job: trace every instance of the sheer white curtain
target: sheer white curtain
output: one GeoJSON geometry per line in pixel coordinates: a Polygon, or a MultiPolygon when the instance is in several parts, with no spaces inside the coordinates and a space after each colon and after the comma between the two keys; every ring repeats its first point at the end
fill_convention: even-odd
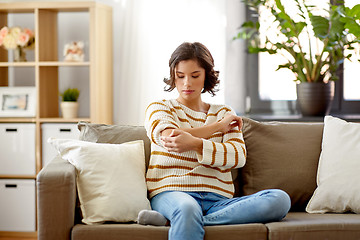
{"type": "Polygon", "coordinates": [[[121,43],[115,49],[114,55],[119,54],[118,61],[115,55],[114,86],[114,101],[115,111],[114,122],[122,124],[142,125],[144,120],[144,112],[148,104],[152,101],[160,99],[176,97],[176,90],[170,93],[164,92],[163,78],[169,76],[168,59],[177,46],[186,41],[192,42],[197,41],[206,45],[212,53],[215,60],[215,68],[220,71],[220,90],[214,98],[208,94],[204,95],[204,101],[211,102],[224,103],[224,84],[225,78],[226,44],[228,40],[226,36],[226,1],[220,0],[132,0],[123,0],[119,2],[115,15],[120,23],[118,28],[114,25],[114,31],[119,37],[114,44],[121,43]]]}

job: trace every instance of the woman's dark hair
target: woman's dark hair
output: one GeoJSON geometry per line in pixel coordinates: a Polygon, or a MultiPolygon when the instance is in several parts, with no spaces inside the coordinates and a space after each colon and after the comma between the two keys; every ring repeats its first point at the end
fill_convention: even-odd
{"type": "Polygon", "coordinates": [[[202,93],[209,92],[213,97],[218,89],[214,89],[219,82],[218,78],[219,72],[214,70],[214,61],[212,56],[209,50],[202,44],[198,42],[191,43],[185,42],[178,46],[172,54],[169,61],[170,73],[170,78],[164,78],[164,82],[167,84],[164,89],[170,92],[175,88],[175,68],[177,64],[181,61],[188,60],[195,60],[198,62],[199,66],[205,69],[205,77],[204,88],[202,93]]]}

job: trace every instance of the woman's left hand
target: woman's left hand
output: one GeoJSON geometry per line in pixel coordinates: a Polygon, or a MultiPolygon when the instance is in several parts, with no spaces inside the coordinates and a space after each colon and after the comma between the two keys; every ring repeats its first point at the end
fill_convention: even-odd
{"type": "Polygon", "coordinates": [[[197,151],[200,155],[202,152],[202,140],[199,138],[193,136],[189,133],[181,130],[179,129],[173,129],[170,135],[168,136],[162,136],[161,139],[163,145],[165,149],[171,152],[175,152],[180,153],[193,150],[197,151]]]}
{"type": "Polygon", "coordinates": [[[228,113],[224,117],[219,123],[221,126],[220,131],[223,133],[225,133],[236,127],[237,127],[241,130],[243,123],[242,118],[236,115],[228,113]]]}

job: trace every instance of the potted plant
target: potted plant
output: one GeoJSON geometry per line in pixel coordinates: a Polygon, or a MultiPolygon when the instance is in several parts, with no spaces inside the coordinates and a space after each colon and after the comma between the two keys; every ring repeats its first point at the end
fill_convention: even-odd
{"type": "Polygon", "coordinates": [[[324,9],[328,16],[320,16],[318,9],[314,6],[306,4],[306,0],[286,0],[287,4],[292,4],[297,8],[297,13],[289,15],[281,0],[244,0],[244,3],[261,18],[262,11],[266,11],[271,15],[267,19],[272,21],[271,26],[260,33],[259,30],[263,23],[258,20],[252,21],[247,21],[241,25],[239,33],[234,39],[248,39],[248,53],[255,53],[266,52],[270,54],[282,54],[286,59],[286,63],[279,65],[277,70],[282,69],[287,69],[293,71],[297,84],[297,92],[298,102],[303,115],[325,115],[329,113],[334,93],[334,81],[338,80],[337,72],[344,59],[350,59],[353,55],[358,57],[360,53],[355,51],[354,44],[360,43],[360,3],[351,8],[347,7],[335,1],[331,1],[329,8],[324,9]]]}
{"type": "Polygon", "coordinates": [[[80,93],[78,89],[76,88],[68,88],[61,94],[60,95],[62,99],[61,106],[60,104],[61,107],[63,118],[68,118],[66,119],[73,118],[77,118],[78,108],[78,103],[77,101],[80,93]]]}

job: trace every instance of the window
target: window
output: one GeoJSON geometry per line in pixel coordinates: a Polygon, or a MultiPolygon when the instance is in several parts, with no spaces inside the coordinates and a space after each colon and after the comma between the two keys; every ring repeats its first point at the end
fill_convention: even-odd
{"type": "MultiPolygon", "coordinates": [[[[358,68],[360,67],[360,63],[354,58],[351,60],[353,61],[345,60],[344,65],[344,100],[347,101],[359,101],[360,99],[360,80],[358,76],[358,68]]],[[[346,0],[345,2],[345,6],[352,7],[358,3],[359,3],[358,0],[346,0]]],[[[360,52],[360,47],[359,44],[357,47],[357,51],[360,52]]]]}
{"type": "MultiPolygon", "coordinates": [[[[286,59],[279,54],[275,55],[270,55],[267,53],[261,53],[257,55],[248,55],[249,60],[247,68],[248,76],[247,75],[248,82],[249,96],[251,100],[250,113],[264,113],[287,114],[297,113],[296,98],[296,86],[294,74],[289,70],[283,69],[276,71],[279,64],[285,63],[286,59]]],[[[339,71],[340,79],[336,83],[336,89],[335,98],[333,103],[332,112],[337,113],[360,113],[360,79],[355,71],[360,67],[360,63],[356,60],[351,62],[346,60],[343,65],[343,71],[339,71]]],[[[262,29],[271,28],[271,19],[267,12],[262,12],[259,20],[263,26],[260,30],[260,36],[262,29]],[[269,23],[266,27],[267,21],[269,23]]],[[[320,11],[328,6],[329,1],[322,1],[310,0],[306,4],[318,6],[321,15],[327,14],[326,11],[320,11]]],[[[289,13],[297,10],[296,6],[291,6],[291,2],[283,1],[282,2],[289,13]]],[[[345,0],[346,6],[351,7],[358,3],[358,0],[345,0]]],[[[247,12],[248,18],[251,18],[250,12],[247,12]]],[[[322,44],[318,42],[312,42],[312,44],[322,44]]],[[[309,36],[302,36],[306,38],[309,36]]],[[[295,14],[291,14],[293,17],[295,14]]]]}

